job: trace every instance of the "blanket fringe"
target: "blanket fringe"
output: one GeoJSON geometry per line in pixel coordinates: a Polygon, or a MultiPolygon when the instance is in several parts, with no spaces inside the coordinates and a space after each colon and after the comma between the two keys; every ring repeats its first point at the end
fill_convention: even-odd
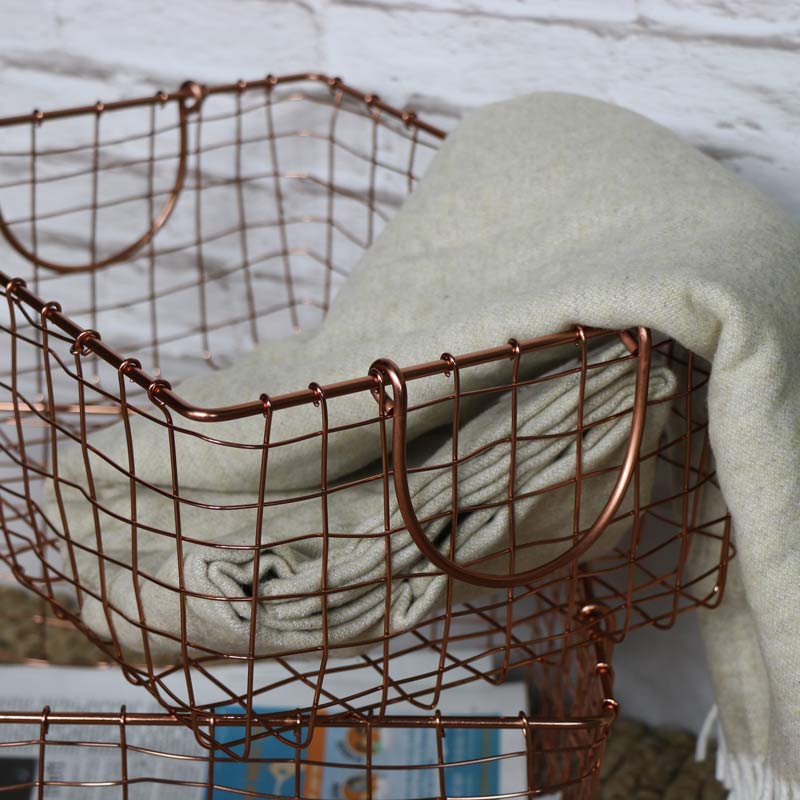
{"type": "Polygon", "coordinates": [[[744,754],[730,752],[727,748],[722,730],[719,724],[717,706],[713,705],[709,712],[699,734],[695,754],[696,760],[705,760],[709,742],[715,731],[718,745],[716,760],[716,778],[731,792],[727,800],[800,800],[800,785],[786,781],[776,776],[763,757],[754,757],[744,754]]]}

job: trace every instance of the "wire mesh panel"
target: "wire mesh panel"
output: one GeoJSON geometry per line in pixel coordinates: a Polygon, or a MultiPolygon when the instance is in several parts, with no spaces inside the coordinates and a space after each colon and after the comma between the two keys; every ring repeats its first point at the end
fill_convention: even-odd
{"type": "MultiPolygon", "coordinates": [[[[531,709],[512,716],[478,717],[462,714],[394,714],[383,718],[320,715],[311,727],[309,717],[298,712],[272,716],[273,730],[252,729],[246,717],[230,706],[195,722],[202,742],[215,742],[211,749],[200,745],[187,720],[152,710],[147,702],[136,701],[113,712],[102,711],[116,683],[101,682],[62,699],[63,708],[37,705],[48,692],[64,693],[60,669],[39,666],[40,681],[16,705],[36,710],[0,710],[0,795],[11,798],[126,797],[204,798],[262,797],[363,799],[540,797],[593,798],[606,742],[617,708],[612,689],[611,650],[603,636],[600,608],[586,613],[586,623],[592,627],[593,647],[573,649],[562,662],[538,662],[516,678],[523,678],[529,700],[513,695],[531,709]],[[87,702],[98,691],[103,699],[87,702]]],[[[0,627],[9,630],[8,609],[0,609],[0,627]]],[[[4,707],[11,698],[7,684],[4,707]]]]}
{"type": "MultiPolygon", "coordinates": [[[[527,719],[504,719],[482,724],[469,719],[389,718],[381,725],[318,725],[308,755],[272,744],[247,762],[231,758],[218,749],[209,754],[188,737],[176,735],[180,725],[167,715],[121,715],[115,725],[112,715],[105,715],[105,724],[88,727],[72,716],[43,711],[44,725],[37,726],[31,714],[3,714],[1,733],[13,731],[22,738],[0,743],[7,769],[13,771],[8,784],[0,787],[0,796],[56,798],[81,797],[152,797],[154,792],[165,798],[320,798],[337,786],[343,798],[390,798],[389,790],[402,787],[404,798],[453,797],[475,798],[538,797],[545,790],[563,791],[566,798],[592,798],[603,736],[599,725],[592,731],[577,727],[571,731],[543,728],[527,719]],[[417,759],[392,764],[381,758],[387,745],[410,734],[420,741],[417,759]],[[497,742],[497,750],[474,760],[448,754],[450,740],[463,747],[475,739],[497,742]],[[348,749],[338,762],[323,763],[314,754],[336,739],[348,749]],[[480,781],[506,783],[501,791],[483,790],[480,781]],[[501,771],[525,776],[519,781],[495,776],[501,771]],[[368,747],[374,747],[381,755],[374,757],[368,747]],[[29,730],[27,738],[20,729],[25,725],[29,730]]],[[[223,719],[220,730],[235,730],[242,720],[223,719]]]]}
{"type": "Polygon", "coordinates": [[[532,797],[556,791],[565,799],[592,798],[596,789],[601,759],[616,706],[610,692],[610,666],[601,640],[596,650],[578,649],[564,665],[535,665],[528,675],[536,689],[536,713],[486,719],[441,715],[398,715],[379,719],[319,717],[309,737],[309,719],[299,713],[274,719],[283,732],[283,740],[255,729],[249,737],[244,716],[222,712],[200,723],[205,739],[216,742],[214,749],[202,748],[182,721],[165,713],[131,712],[124,707],[113,713],[50,710],[0,712],[0,796],[53,798],[86,797],[148,797],[213,799],[234,797],[387,799],[532,797]]]}
{"type": "MultiPolygon", "coordinates": [[[[252,712],[255,703],[281,706],[283,693],[301,691],[309,732],[321,714],[383,720],[397,702],[434,710],[449,685],[502,683],[515,667],[567,663],[571,649],[588,646],[585,608],[601,608],[617,638],[643,624],[670,625],[683,610],[720,602],[730,550],[729,520],[714,481],[704,402],[709,367],[672,341],[645,329],[604,331],[581,327],[528,341],[487,342],[484,350],[402,367],[385,358],[363,366],[348,380],[253,397],[235,394],[223,408],[192,405],[172,383],[188,375],[220,369],[266,341],[317,325],[354,263],[422,173],[443,133],[413,116],[321,76],[293,76],[215,87],[187,84],[176,94],[1,120],[2,222],[11,267],[0,273],[4,359],[0,379],[0,519],[4,560],[18,580],[34,590],[169,709],[178,710],[209,748],[207,716],[222,707],[239,707],[248,732],[275,722],[252,712]],[[373,462],[352,469],[354,443],[371,448],[373,462]],[[332,690],[329,677],[349,675],[352,689],[332,690]],[[242,474],[234,492],[215,476],[242,474]]],[[[301,332],[294,357],[304,359],[301,332]]]]}
{"type": "Polygon", "coordinates": [[[318,324],[359,253],[372,241],[429,161],[441,133],[409,114],[391,113],[379,100],[355,92],[336,80],[286,77],[213,87],[188,84],[180,91],[143,99],[2,120],[0,227],[11,247],[4,254],[4,273],[28,277],[31,290],[59,300],[86,327],[98,329],[125,352],[136,354],[146,368],[180,378],[196,364],[213,366],[255,343],[318,324]]]}

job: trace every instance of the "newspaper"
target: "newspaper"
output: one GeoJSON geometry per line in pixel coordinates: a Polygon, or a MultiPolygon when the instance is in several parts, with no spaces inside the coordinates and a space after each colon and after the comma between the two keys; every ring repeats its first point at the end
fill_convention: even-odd
{"type": "MultiPolygon", "coordinates": [[[[218,749],[214,752],[213,774],[209,776],[209,752],[198,744],[191,730],[182,726],[124,726],[125,748],[120,747],[122,726],[114,724],[88,726],[53,724],[46,733],[46,748],[39,746],[40,725],[0,723],[0,796],[16,800],[33,800],[39,796],[35,784],[41,767],[46,787],[43,797],[58,800],[83,796],[75,783],[94,783],[86,793],[93,798],[121,798],[122,774],[128,775],[128,800],[156,797],[166,800],[232,800],[246,796],[294,797],[298,794],[306,799],[363,800],[371,783],[373,800],[400,800],[439,796],[442,780],[448,795],[460,797],[523,794],[527,789],[523,739],[520,729],[448,729],[440,742],[446,770],[437,769],[437,733],[431,728],[373,728],[368,749],[364,728],[316,727],[310,745],[296,761],[294,748],[271,736],[253,741],[249,762],[232,759],[218,749]],[[371,769],[366,769],[369,748],[371,769]]],[[[117,713],[123,704],[127,713],[158,712],[163,709],[142,689],[130,685],[116,669],[1,666],[0,671],[0,710],[41,711],[46,704],[54,711],[97,711],[117,713]]],[[[513,682],[487,691],[474,684],[451,689],[442,694],[442,713],[454,716],[515,716],[527,707],[525,684],[513,682]]],[[[219,726],[214,732],[218,742],[234,742],[244,735],[243,728],[219,726]]],[[[421,709],[403,703],[392,705],[392,714],[423,715],[421,709]]],[[[285,696],[283,710],[304,705],[304,697],[285,696]]],[[[347,693],[345,675],[325,687],[347,693]]],[[[280,711],[266,704],[255,709],[260,712],[280,711]]]]}

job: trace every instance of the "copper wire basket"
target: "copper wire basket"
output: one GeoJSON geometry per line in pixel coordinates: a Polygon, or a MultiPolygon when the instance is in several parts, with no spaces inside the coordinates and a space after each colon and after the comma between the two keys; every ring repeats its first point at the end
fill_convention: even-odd
{"type": "MultiPolygon", "coordinates": [[[[495,800],[510,797],[540,796],[543,790],[559,791],[566,800],[593,798],[597,781],[597,763],[607,725],[600,719],[559,720],[550,723],[525,717],[499,718],[490,724],[470,718],[426,717],[387,717],[380,723],[325,720],[315,729],[315,739],[308,749],[254,756],[245,763],[218,750],[209,752],[190,739],[174,736],[181,723],[167,713],[127,713],[124,707],[118,712],[89,715],[52,711],[47,706],[39,712],[1,712],[0,733],[12,732],[19,740],[0,740],[7,759],[17,759],[18,778],[7,786],[0,787],[0,797],[6,792],[37,791],[39,797],[95,796],[144,798],[151,797],[231,800],[236,797],[302,800],[319,800],[325,780],[342,788],[344,798],[379,797],[381,787],[402,771],[405,784],[426,786],[424,790],[403,795],[408,800],[424,800],[432,796],[495,800]],[[323,763],[314,752],[326,738],[358,737],[371,744],[410,732],[427,734],[431,744],[426,758],[400,765],[375,763],[369,749],[362,755],[323,763]],[[472,761],[447,753],[448,738],[464,732],[503,740],[504,747],[472,761]],[[463,777],[471,769],[487,775],[501,769],[517,768],[529,777],[510,792],[488,794],[477,789],[479,782],[463,777]],[[96,779],[68,780],[61,777],[64,762],[74,764],[79,758],[96,766],[96,779]],[[258,790],[261,774],[281,775],[280,792],[258,790]]],[[[220,716],[214,724],[220,732],[241,727],[241,718],[220,716]]],[[[293,721],[298,738],[306,735],[301,723],[293,721]]]]}
{"type": "MultiPolygon", "coordinates": [[[[531,341],[487,342],[485,350],[400,367],[383,357],[349,380],[249,398],[223,408],[197,408],[171,387],[188,374],[227,365],[234,354],[319,323],[350,269],[423,172],[445,133],[437,127],[331,78],[307,73],[210,87],[189,82],[174,93],[0,120],[0,230],[9,244],[0,278],[4,303],[0,415],[0,523],[3,559],[18,581],[35,591],[180,720],[191,726],[205,747],[219,745],[208,726],[219,708],[239,707],[248,740],[264,730],[282,737],[280,717],[254,713],[254,704],[279,700],[298,686],[311,692],[311,701],[298,709],[310,737],[321,715],[380,725],[402,701],[429,713],[444,703],[448,685],[503,683],[516,669],[544,663],[567,665],[573,650],[595,647],[584,617],[599,612],[616,642],[643,624],[668,628],[684,611],[720,602],[731,548],[729,515],[720,501],[705,502],[717,489],[708,439],[704,396],[709,366],[670,339],[647,329],[604,331],[580,326],[531,341]],[[578,456],[571,476],[536,491],[546,500],[571,509],[563,530],[540,540],[518,541],[513,509],[527,499],[514,489],[514,454],[524,441],[515,428],[517,393],[629,363],[637,381],[630,409],[593,424],[625,423],[630,433],[617,461],[585,471],[578,456]],[[459,452],[460,416],[471,403],[506,398],[511,434],[489,445],[510,450],[508,493],[500,505],[509,516],[505,539],[490,551],[467,559],[428,535],[432,525],[448,525],[415,508],[409,485],[418,469],[407,462],[407,432],[421,410],[413,396],[421,381],[438,387],[435,401],[452,433],[452,456],[431,469],[450,476],[449,526],[493,504],[471,504],[459,496],[460,469],[471,455],[459,452]],[[184,552],[196,544],[233,551],[226,541],[199,541],[181,522],[189,507],[228,516],[245,510],[251,515],[253,580],[236,599],[192,591],[185,583],[184,552]],[[378,590],[388,613],[398,584],[420,577],[419,561],[404,571],[392,568],[392,543],[400,535],[410,536],[426,576],[441,576],[446,585],[440,607],[406,629],[393,629],[386,613],[356,642],[334,633],[332,597],[350,590],[378,590]],[[315,525],[295,532],[294,542],[316,543],[321,555],[317,585],[299,598],[258,595],[264,519],[290,503],[316,503],[315,525]],[[395,497],[401,518],[370,534],[388,553],[380,576],[329,583],[328,548],[357,533],[332,529],[328,506],[369,483],[380,511],[395,497]],[[161,430],[171,480],[155,490],[174,508],[173,522],[159,528],[136,518],[137,496],[153,487],[136,477],[136,445],[127,438],[127,458],[113,460],[95,447],[93,431],[116,423],[122,442],[134,416],[161,430]],[[259,486],[236,503],[186,492],[176,451],[188,437],[220,452],[237,448],[255,460],[259,486]],[[267,461],[299,444],[271,438],[273,419],[304,406],[317,415],[302,438],[318,440],[317,485],[286,499],[269,498],[267,461]],[[257,623],[271,603],[312,599],[319,607],[319,631],[311,644],[269,648],[258,642],[257,623]],[[143,603],[120,608],[102,579],[109,570],[123,571],[136,594],[143,583],[157,583],[174,601],[177,631],[152,622],[143,603]],[[237,648],[210,645],[191,615],[201,602],[228,602],[249,628],[237,648]],[[377,442],[375,464],[351,480],[328,480],[328,455],[356,432],[377,442]],[[80,491],[93,518],[92,542],[75,540],[63,514],[42,502],[44,486],[80,491]],[[130,481],[126,513],[105,507],[95,492],[91,463],[97,456],[130,481]],[[167,585],[137,564],[138,547],[151,535],[170,541],[179,575],[167,585]],[[656,401],[648,396],[648,380],[655,359],[677,375],[677,389],[656,401]],[[86,481],[70,484],[58,470],[67,446],[86,454],[86,481]],[[225,423],[250,419],[255,435],[247,443],[226,439],[225,423]],[[371,411],[347,426],[339,423],[340,408],[369,398],[371,411]],[[462,388],[471,372],[491,368],[500,377],[476,390],[462,388]],[[326,677],[347,673],[360,688],[344,694],[326,687],[326,677]],[[647,443],[647,421],[662,411],[669,422],[658,441],[647,443]],[[622,340],[625,356],[598,362],[598,344],[622,340]],[[541,358],[568,366],[531,377],[530,364],[541,358]],[[582,502],[596,484],[608,488],[600,505],[582,502]],[[86,622],[87,606],[99,607],[105,631],[86,622]],[[87,563],[100,572],[99,586],[85,578],[87,563]],[[702,568],[692,567],[688,556],[702,549],[702,568]],[[280,677],[263,677],[263,665],[280,671],[280,677]],[[408,674],[404,665],[413,654],[416,672],[408,674]]],[[[580,402],[574,424],[557,436],[578,447],[587,430],[580,402]]]]}
{"type": "MultiPolygon", "coordinates": [[[[618,706],[613,697],[611,651],[600,608],[586,614],[592,646],[570,649],[565,659],[535,661],[520,675],[530,692],[530,711],[490,718],[463,714],[415,714],[319,716],[309,737],[309,715],[297,713],[275,714],[271,722],[284,733],[280,738],[262,730],[248,735],[248,718],[231,708],[207,715],[200,724],[203,742],[215,742],[212,748],[199,744],[192,731],[195,723],[181,715],[143,709],[142,703],[101,711],[102,701],[77,712],[75,706],[0,711],[0,797],[106,797],[227,800],[237,797],[313,800],[332,796],[361,800],[402,797],[406,800],[455,797],[487,800],[557,793],[566,800],[590,800],[596,793],[605,746],[618,706]]],[[[45,643],[60,627],[59,620],[36,614],[26,621],[39,629],[40,658],[30,659],[28,649],[17,647],[0,655],[0,661],[36,664],[40,674],[50,666],[50,654],[63,663],[75,663],[56,636],[49,653],[45,643]]],[[[5,602],[0,609],[0,632],[19,630],[18,610],[5,602]]],[[[35,683],[58,688],[57,673],[35,683]]],[[[547,616],[557,625],[557,610],[547,616]]],[[[50,697],[41,687],[35,695],[50,697]]]]}

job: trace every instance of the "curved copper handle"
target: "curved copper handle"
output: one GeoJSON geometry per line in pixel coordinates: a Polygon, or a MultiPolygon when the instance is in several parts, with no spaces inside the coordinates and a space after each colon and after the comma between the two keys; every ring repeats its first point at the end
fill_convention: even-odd
{"type": "Polygon", "coordinates": [[[393,482],[400,512],[405,525],[414,542],[427,559],[446,574],[465,582],[485,587],[504,588],[526,584],[542,577],[579,558],[596,543],[608,526],[619,508],[632,478],[643,436],[645,423],[651,356],[651,337],[649,329],[640,326],[637,330],[638,357],[630,436],[618,478],[606,504],[589,530],[582,539],[557,557],[528,571],[511,575],[499,575],[482,572],[459,565],[440,553],[426,534],[415,513],[408,481],[406,452],[407,402],[406,383],[401,369],[391,360],[381,359],[372,364],[371,372],[376,373],[391,384],[394,397],[387,403],[384,413],[393,418],[392,455],[393,482]]]}
{"type": "MultiPolygon", "coordinates": [[[[13,249],[30,262],[58,273],[73,273],[91,271],[128,259],[143,246],[150,242],[171,216],[185,181],[188,149],[187,118],[198,109],[205,95],[202,86],[192,81],[187,81],[181,88],[183,93],[178,98],[180,145],[179,160],[175,180],[167,200],[147,231],[130,245],[102,260],[78,265],[66,265],[44,259],[27,248],[15,235],[6,221],[0,208],[0,231],[13,249]],[[192,104],[186,104],[189,98],[193,99],[192,104]]],[[[160,92],[152,102],[157,102],[167,96],[160,92]]],[[[97,108],[99,114],[103,109],[103,103],[98,103],[97,108]]]]}

